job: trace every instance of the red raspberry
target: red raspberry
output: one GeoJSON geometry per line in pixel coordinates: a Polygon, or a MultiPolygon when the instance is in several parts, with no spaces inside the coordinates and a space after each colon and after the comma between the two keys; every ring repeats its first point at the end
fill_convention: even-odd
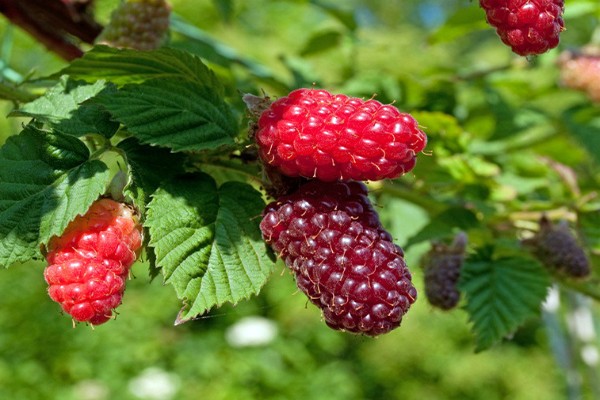
{"type": "Polygon", "coordinates": [[[586,277],[591,273],[589,260],[574,234],[570,230],[565,221],[555,225],[544,216],[539,221],[540,228],[534,237],[522,241],[524,244],[529,247],[531,251],[543,264],[547,268],[551,271],[568,277],[577,278],[582,278],[586,277]]]}
{"type": "Polygon", "coordinates": [[[44,273],[45,279],[49,286],[49,296],[61,305],[63,310],[72,316],[74,320],[99,325],[111,318],[112,312],[121,302],[130,268],[136,258],[136,252],[141,246],[142,241],[141,228],[132,210],[123,204],[107,199],[102,199],[95,202],[85,215],[76,217],[69,225],[61,237],[54,237],[49,243],[46,258],[49,264],[44,273]]]}
{"type": "Polygon", "coordinates": [[[298,286],[308,297],[311,302],[322,309],[325,321],[331,328],[374,336],[389,332],[400,325],[402,318],[416,298],[417,292],[411,282],[411,275],[404,261],[402,249],[393,243],[390,235],[382,228],[379,219],[368,198],[366,186],[358,182],[346,182],[326,183],[315,180],[307,183],[291,195],[285,196],[267,206],[260,227],[265,240],[293,272],[298,286]]]}
{"type": "Polygon", "coordinates": [[[467,238],[464,233],[460,233],[455,237],[454,241],[450,246],[443,243],[433,243],[431,249],[425,256],[424,272],[425,294],[430,304],[444,310],[449,310],[455,308],[460,299],[460,293],[457,286],[460,276],[461,269],[464,262],[467,238]]]}
{"type": "Polygon", "coordinates": [[[169,26],[169,19],[171,7],[165,0],[129,0],[123,3],[112,13],[110,22],[105,28],[98,39],[98,43],[120,48],[130,48],[140,50],[151,50],[159,48],[163,43],[166,37],[169,26]]]}
{"type": "Polygon", "coordinates": [[[310,89],[298,89],[272,103],[260,116],[256,135],[260,158],[267,164],[279,168],[284,175],[295,177],[299,176],[327,181],[344,180],[377,180],[397,177],[413,169],[416,161],[416,154],[423,150],[427,141],[425,133],[420,130],[414,118],[390,105],[384,105],[373,99],[365,101],[343,95],[334,95],[324,90],[310,89]]]}
{"type": "Polygon", "coordinates": [[[522,56],[541,54],[557,46],[559,42],[559,35],[564,29],[564,22],[562,16],[564,9],[564,0],[480,0],[480,5],[484,9],[488,23],[494,27],[503,42],[511,47],[514,52],[522,56]]]}
{"type": "Polygon", "coordinates": [[[585,92],[592,101],[596,102],[600,102],[600,50],[589,48],[579,52],[565,51],[559,58],[558,62],[560,67],[561,79],[561,83],[565,86],[569,88],[585,92]]]}

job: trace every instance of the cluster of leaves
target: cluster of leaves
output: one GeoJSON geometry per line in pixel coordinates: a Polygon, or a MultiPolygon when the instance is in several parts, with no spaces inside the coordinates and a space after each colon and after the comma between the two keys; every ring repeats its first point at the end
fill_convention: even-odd
{"type": "MultiPolygon", "coordinates": [[[[418,178],[411,186],[401,181],[384,187],[381,202],[389,197],[400,197],[418,204],[430,213],[429,222],[407,240],[407,247],[427,241],[449,240],[458,230],[467,231],[471,241],[470,252],[462,268],[459,288],[466,298],[464,309],[468,313],[477,342],[476,349],[483,350],[513,333],[528,320],[538,316],[549,287],[555,282],[600,299],[598,289],[598,240],[597,223],[600,216],[600,206],[595,199],[598,175],[595,169],[599,149],[578,135],[585,129],[591,129],[587,121],[582,125],[565,129],[553,111],[506,109],[493,108],[486,111],[497,115],[498,123],[511,123],[510,128],[496,127],[494,135],[500,135],[500,129],[511,129],[503,135],[480,140],[462,128],[454,117],[442,113],[426,112],[415,113],[422,124],[429,127],[431,158],[422,158],[418,178]],[[520,239],[539,230],[538,221],[544,214],[556,219],[568,219],[591,260],[592,275],[583,281],[555,275],[551,268],[532,256],[526,247],[520,244],[520,239]],[[578,169],[553,160],[558,155],[554,145],[585,149],[578,169]],[[530,114],[531,122],[522,127],[511,124],[523,113],[530,114]],[[543,141],[554,142],[547,153],[543,141]]],[[[567,115],[572,112],[570,108],[563,112],[567,115]]]]}
{"type": "Polygon", "coordinates": [[[182,322],[225,302],[236,302],[258,292],[265,282],[274,265],[261,238],[258,224],[264,204],[261,194],[247,183],[231,181],[218,185],[215,179],[202,171],[202,158],[226,158],[242,145],[238,119],[224,98],[222,86],[201,60],[182,51],[165,49],[152,52],[140,52],[99,46],[53,77],[58,82],[42,96],[14,111],[12,115],[33,118],[18,135],[10,137],[0,151],[2,205],[0,211],[0,264],[6,266],[41,256],[40,246],[44,246],[52,236],[61,234],[74,217],[85,212],[97,197],[123,190],[123,174],[126,182],[123,194],[142,214],[147,240],[147,256],[154,274],[160,265],[166,283],[172,284],[184,305],[177,321],[182,322]]]}

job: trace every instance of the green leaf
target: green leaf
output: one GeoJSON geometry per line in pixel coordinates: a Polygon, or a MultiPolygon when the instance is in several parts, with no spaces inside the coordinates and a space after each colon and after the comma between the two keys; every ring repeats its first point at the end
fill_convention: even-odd
{"type": "Polygon", "coordinates": [[[524,257],[507,257],[494,259],[490,257],[476,257],[467,259],[461,271],[459,287],[465,295],[467,300],[465,308],[468,313],[476,339],[476,351],[485,350],[504,337],[512,333],[529,318],[539,315],[541,302],[545,299],[550,280],[548,274],[538,262],[532,259],[524,257]]]}
{"type": "Polygon", "coordinates": [[[40,243],[47,243],[51,237],[60,235],[76,216],[85,214],[93,202],[106,191],[107,187],[110,183],[112,174],[106,164],[98,160],[90,160],[64,174],[53,182],[44,192],[46,198],[42,208],[42,217],[40,227],[40,243]],[[50,200],[51,195],[56,200],[50,200]]]}
{"type": "Polygon", "coordinates": [[[428,38],[430,44],[437,44],[455,40],[472,32],[486,29],[491,29],[485,20],[485,16],[483,10],[476,6],[458,8],[457,12],[450,17],[446,23],[433,33],[428,38]]]}
{"type": "Polygon", "coordinates": [[[284,91],[288,90],[287,84],[276,77],[272,71],[263,65],[252,60],[239,53],[234,49],[216,40],[210,35],[187,21],[177,14],[172,14],[170,22],[170,30],[183,37],[182,41],[173,41],[171,45],[199,55],[205,60],[224,67],[230,69],[234,66],[239,65],[246,69],[254,76],[260,80],[280,90],[284,91]]]}
{"type": "Polygon", "coordinates": [[[229,182],[218,188],[210,176],[203,174],[182,178],[168,183],[156,191],[148,207],[146,224],[150,233],[150,244],[154,249],[157,264],[161,267],[166,282],[173,285],[179,298],[185,302],[176,323],[182,323],[226,302],[236,302],[257,293],[266,281],[274,265],[270,259],[259,229],[260,217],[264,204],[260,194],[247,184],[236,182],[229,182]]]}
{"type": "Polygon", "coordinates": [[[109,137],[113,135],[119,128],[119,123],[112,121],[109,113],[97,104],[83,103],[87,100],[95,96],[102,91],[109,91],[110,87],[104,80],[98,81],[89,85],[82,81],[74,81],[63,77],[57,85],[50,89],[41,97],[10,113],[10,116],[32,117],[50,124],[54,129],[63,133],[79,136],[96,133],[109,137]]]}
{"type": "Polygon", "coordinates": [[[201,85],[196,82],[178,78],[163,78],[124,86],[115,93],[99,95],[94,101],[102,105],[133,134],[143,143],[171,148],[176,151],[213,149],[223,145],[233,144],[238,131],[237,121],[233,116],[231,110],[219,94],[210,87],[201,85]]]}
{"type": "Polygon", "coordinates": [[[161,182],[170,180],[184,172],[183,165],[185,157],[182,153],[173,153],[165,149],[142,144],[134,137],[123,140],[116,146],[125,152],[126,158],[130,168],[131,178],[132,184],[125,189],[125,194],[131,197],[138,208],[144,209],[150,195],[158,188],[161,182]]]}
{"type": "MultiPolygon", "coordinates": [[[[417,111],[410,114],[418,121],[420,127],[425,131],[428,137],[429,147],[426,151],[431,150],[431,146],[437,149],[442,148],[453,154],[463,153],[472,139],[470,134],[464,131],[455,117],[441,112],[417,111]]],[[[434,149],[434,154],[437,152],[434,149]]]]}
{"type": "Polygon", "coordinates": [[[418,243],[427,240],[444,238],[452,235],[458,230],[467,230],[479,226],[480,224],[475,214],[471,211],[461,207],[451,207],[431,217],[431,221],[407,241],[406,248],[418,243]]]}
{"type": "Polygon", "coordinates": [[[578,223],[579,231],[586,246],[593,253],[600,256],[600,208],[595,210],[583,211],[578,211],[577,219],[578,223]]]}
{"type": "Polygon", "coordinates": [[[410,113],[418,122],[421,127],[426,130],[429,136],[433,135],[437,138],[445,138],[453,140],[457,140],[466,135],[463,128],[460,125],[458,121],[454,116],[440,112],[433,111],[417,111],[410,113]]]}
{"type": "Polygon", "coordinates": [[[208,87],[219,95],[223,95],[223,88],[212,71],[205,66],[199,58],[183,51],[166,48],[150,51],[142,51],[112,48],[107,46],[96,46],[82,57],[74,61],[67,67],[52,77],[68,75],[74,78],[92,82],[103,79],[119,85],[131,83],[139,83],[154,79],[181,78],[208,87]]]}
{"type": "Polygon", "coordinates": [[[10,137],[0,151],[0,264],[7,267],[14,262],[28,260],[39,255],[38,244],[47,242],[52,235],[61,234],[65,227],[76,215],[84,213],[98,196],[104,192],[110,179],[107,165],[97,160],[88,160],[89,152],[81,141],[73,137],[41,131],[30,124],[17,136],[10,137]]]}
{"type": "Polygon", "coordinates": [[[339,31],[333,30],[326,30],[328,31],[319,32],[311,36],[308,41],[300,52],[300,56],[307,56],[317,54],[321,52],[326,51],[332,48],[339,46],[343,36],[339,31]]]}
{"type": "Polygon", "coordinates": [[[346,9],[334,4],[327,4],[321,1],[317,0],[311,0],[310,2],[315,6],[320,8],[342,23],[345,27],[351,31],[355,31],[358,26],[354,16],[354,10],[351,8],[346,9]]]}
{"type": "Polygon", "coordinates": [[[213,159],[207,160],[202,160],[200,165],[201,171],[210,175],[219,184],[230,181],[251,182],[253,181],[259,183],[261,173],[260,166],[253,162],[245,163],[235,159],[229,160],[213,159]]]}
{"type": "MultiPolygon", "coordinates": [[[[0,80],[0,99],[7,100],[15,102],[28,102],[34,100],[37,96],[23,89],[15,84],[10,83],[0,80]]],[[[7,68],[6,65],[3,65],[4,68],[7,68]]]]}
{"type": "Polygon", "coordinates": [[[218,10],[222,17],[224,22],[230,23],[233,17],[234,12],[234,8],[233,0],[213,0],[213,3],[216,9],[218,10]]]}
{"type": "Polygon", "coordinates": [[[600,119],[598,106],[584,106],[582,107],[577,107],[567,110],[563,115],[565,124],[572,135],[578,140],[597,163],[600,163],[600,119]]]}
{"type": "Polygon", "coordinates": [[[571,1],[568,7],[566,7],[564,15],[564,19],[573,19],[589,15],[590,17],[597,16],[600,11],[600,8],[596,0],[581,0],[579,1],[571,1]]]}

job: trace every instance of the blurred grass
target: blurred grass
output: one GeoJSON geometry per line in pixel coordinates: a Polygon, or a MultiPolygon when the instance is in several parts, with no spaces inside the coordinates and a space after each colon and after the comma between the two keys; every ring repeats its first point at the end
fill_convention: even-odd
{"type": "MultiPolygon", "coordinates": [[[[136,399],[127,386],[149,368],[155,367],[175,375],[179,384],[176,399],[423,399],[531,399],[533,389],[538,399],[561,399],[564,388],[557,370],[543,343],[539,343],[539,327],[534,323],[519,341],[509,343],[481,354],[474,354],[465,314],[461,312],[447,313],[432,311],[425,301],[417,302],[406,317],[402,327],[390,334],[374,339],[331,331],[320,320],[319,312],[298,293],[290,275],[275,273],[260,296],[234,307],[226,306],[199,320],[177,327],[172,325],[179,306],[171,290],[160,285],[160,277],[149,286],[144,264],[136,264],[133,270],[138,277],[130,281],[117,319],[94,329],[81,324],[73,330],[69,316],[59,315],[58,306],[47,298],[42,275],[43,265],[32,262],[3,271],[0,289],[2,294],[0,321],[0,398],[19,400],[48,399],[86,399],[81,390],[82,384],[92,382],[104,389],[102,399],[136,399]],[[244,316],[259,315],[276,321],[279,333],[272,343],[259,347],[233,348],[225,339],[226,329],[244,316]]],[[[420,273],[415,268],[415,280],[418,288],[422,290],[420,273]]]]}

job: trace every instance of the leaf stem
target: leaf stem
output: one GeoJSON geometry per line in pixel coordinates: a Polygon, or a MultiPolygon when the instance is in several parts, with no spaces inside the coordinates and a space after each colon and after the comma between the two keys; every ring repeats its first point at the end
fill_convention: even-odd
{"type": "Polygon", "coordinates": [[[113,147],[108,140],[107,140],[102,136],[98,134],[90,134],[83,137],[84,141],[90,150],[91,154],[91,158],[96,158],[100,155],[109,150],[113,147]]]}
{"type": "Polygon", "coordinates": [[[37,96],[27,91],[18,88],[18,87],[2,82],[0,82],[0,98],[17,101],[17,102],[26,103],[31,101],[37,98],[37,96]]]}
{"type": "Polygon", "coordinates": [[[469,81],[477,79],[484,78],[491,74],[498,72],[509,70],[515,67],[515,63],[512,62],[507,64],[495,66],[487,69],[477,70],[466,73],[454,75],[453,80],[455,81],[469,81]]]}

